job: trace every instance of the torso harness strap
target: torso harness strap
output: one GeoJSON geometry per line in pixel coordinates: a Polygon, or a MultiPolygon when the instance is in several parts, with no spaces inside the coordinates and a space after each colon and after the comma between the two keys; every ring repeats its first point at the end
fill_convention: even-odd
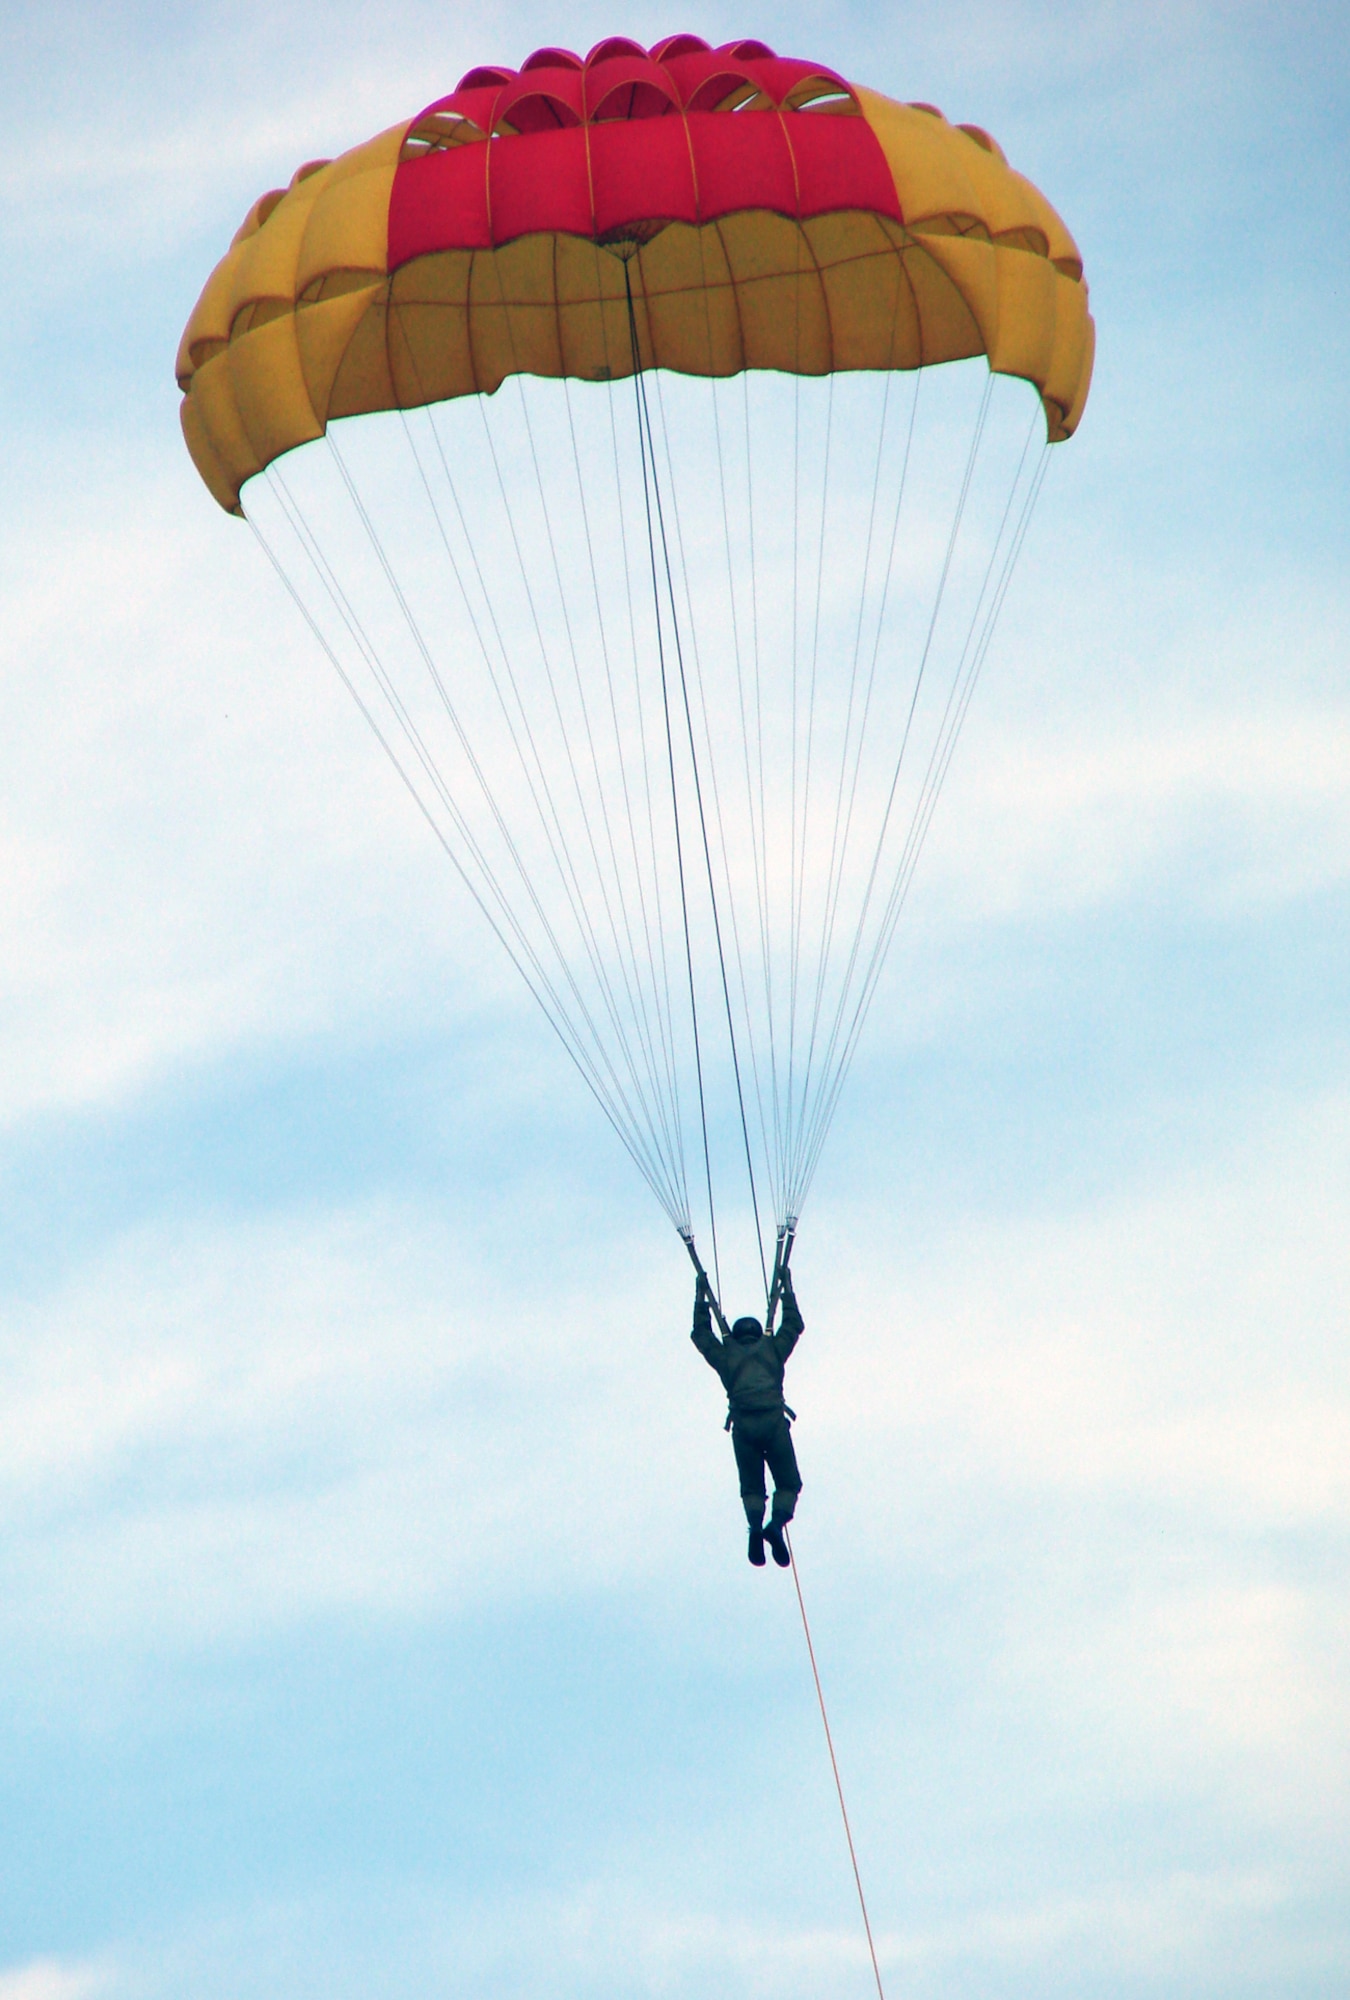
{"type": "MultiPolygon", "coordinates": [[[[790,1424],[796,1420],[796,1412],[784,1401],[782,1405],[782,1413],[790,1424]]],[[[724,1425],[724,1431],[728,1432],[732,1431],[735,1415],[734,1410],[729,1406],[727,1415],[724,1425]]],[[[755,1412],[754,1415],[769,1414],[769,1412],[755,1412]]]]}

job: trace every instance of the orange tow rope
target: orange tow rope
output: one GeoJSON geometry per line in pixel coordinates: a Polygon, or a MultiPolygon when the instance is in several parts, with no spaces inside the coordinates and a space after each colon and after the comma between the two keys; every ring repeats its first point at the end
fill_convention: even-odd
{"type": "Polygon", "coordinates": [[[800,1581],[800,1575],[795,1554],[785,1526],[784,1531],[792,1561],[792,1572],[819,1706],[865,1931],[879,2000],[885,2000],[885,1996],[842,1784],[800,1581]]]}

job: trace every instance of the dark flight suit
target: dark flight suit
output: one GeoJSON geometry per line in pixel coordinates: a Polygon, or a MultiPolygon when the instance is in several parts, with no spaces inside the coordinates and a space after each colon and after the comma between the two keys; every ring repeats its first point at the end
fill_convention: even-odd
{"type": "Polygon", "coordinates": [[[804,1325],[789,1279],[783,1293],[781,1326],[771,1335],[764,1335],[756,1322],[738,1321],[736,1327],[755,1327],[755,1337],[722,1339],[713,1332],[709,1300],[701,1287],[696,1298],[691,1340],[723,1382],[727,1392],[731,1430],[744,1508],[752,1531],[763,1523],[766,1500],[766,1464],[774,1479],[771,1528],[776,1531],[792,1519],[801,1485],[783,1394],[784,1370],[804,1325]]]}

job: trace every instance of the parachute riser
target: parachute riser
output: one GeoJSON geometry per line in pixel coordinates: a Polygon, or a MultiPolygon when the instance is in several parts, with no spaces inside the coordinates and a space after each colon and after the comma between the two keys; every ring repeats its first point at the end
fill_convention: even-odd
{"type": "Polygon", "coordinates": [[[773,1274],[768,1297],[765,1324],[766,1334],[772,1333],[774,1322],[788,1270],[788,1264],[795,1237],[797,1218],[790,1215],[778,1229],[773,1274]]]}
{"type": "Polygon", "coordinates": [[[691,1233],[687,1234],[681,1229],[680,1234],[696,1271],[707,1288],[711,1309],[724,1339],[730,1339],[730,1327],[714,1291],[696,1247],[691,1233]]]}

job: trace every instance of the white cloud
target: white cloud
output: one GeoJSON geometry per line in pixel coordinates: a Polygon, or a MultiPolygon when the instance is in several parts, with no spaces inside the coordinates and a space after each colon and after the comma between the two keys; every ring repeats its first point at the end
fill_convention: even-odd
{"type": "Polygon", "coordinates": [[[83,276],[162,257],[208,226],[224,230],[217,255],[253,200],[311,157],[329,157],[418,109],[430,86],[474,59],[453,15],[414,6],[401,8],[402,21],[383,15],[378,34],[358,9],[335,8],[317,35],[312,21],[244,7],[224,36],[198,20],[175,20],[170,33],[153,8],[112,20],[91,9],[78,33],[62,32],[56,45],[35,20],[11,48],[14,77],[24,77],[0,144],[0,190],[11,253],[42,254],[44,289],[69,273],[71,256],[80,257],[83,276]]]}
{"type": "MultiPolygon", "coordinates": [[[[826,2000],[844,1987],[864,1990],[872,1975],[861,1923],[842,1895],[836,1923],[814,1925],[772,1914],[731,1914],[725,1904],[746,1900],[699,1885],[657,1832],[645,1843],[645,1867],[614,1869],[532,1897],[488,1898],[469,1906],[454,1896],[352,1881],[341,1904],[269,1902],[138,1948],[121,1969],[126,1992],[139,2000],[190,1989],[208,1995],[257,1991],[283,1967],[289,1993],[358,1995],[377,1977],[390,1994],[423,1992],[452,1975],[457,1993],[522,1997],[546,1987],[559,1995],[627,1993],[636,1976],[652,1994],[778,1994],[787,1986],[806,2000],[826,2000]],[[661,1870],[663,1892],[640,1879],[661,1870]]],[[[971,1905],[951,1915],[880,1926],[875,1933],[882,1975],[927,2000],[948,1990],[953,1977],[979,1978],[992,1993],[1019,1992],[1028,1976],[1054,1982],[1086,1952],[1098,1978],[1173,1977],[1190,1965],[1234,1973],[1260,1951],[1259,1929],[1292,1903],[1296,1886],[1274,1870],[1175,1870],[1141,1886],[1124,1881],[1084,1894],[1039,1895],[971,1905]]],[[[769,1857],[755,1857],[756,1903],[766,1904],[769,1857]]]]}
{"type": "Polygon", "coordinates": [[[1276,1911],[1290,1896],[1290,1885],[1275,1873],[1244,1870],[1201,1873],[1182,1871],[1139,1888],[1122,1884],[1094,1895],[1029,1900],[1021,1906],[978,1910],[940,1926],[882,1936],[882,1963],[915,1974],[938,1973],[958,1962],[992,1965],[1042,1965],[1074,1947],[1090,1951],[1099,1970],[1135,1968],[1172,1973],[1180,1960],[1203,1954],[1226,1959],[1235,1924],[1276,1911]]]}
{"type": "Polygon", "coordinates": [[[1037,732],[972,742],[924,861],[930,874],[915,902],[955,905],[967,920],[1057,915],[1106,907],[1148,894],[1164,907],[1188,907],[1205,916],[1255,914],[1286,901],[1341,885],[1350,875],[1350,714],[1341,703],[1294,705],[1286,701],[1240,712],[1174,715],[1150,730],[1059,727],[1043,715],[1037,732]]]}
{"type": "MultiPolygon", "coordinates": [[[[611,1288],[594,1304],[546,1277],[485,1280],[448,1255],[436,1216],[375,1206],[345,1213],[136,1234],[39,1306],[11,1316],[0,1505],[8,1520],[10,1612],[33,1631],[178,1644],[360,1605],[395,1615],[501,1589],[520,1596],[558,1575],[601,1582],[641,1565],[651,1491],[670,1490],[687,1517],[679,1430],[663,1420],[669,1401],[712,1415],[679,1341],[631,1331],[634,1311],[660,1326],[666,1288],[611,1260],[611,1288]]],[[[705,1485],[695,1511],[715,1511],[705,1485]]]]}
{"type": "Polygon", "coordinates": [[[907,919],[934,931],[951,911],[971,922],[1016,915],[1034,918],[1145,903],[1151,911],[1256,920],[1277,906],[1345,884],[1350,868],[1350,708],[1342,665],[1350,632],[1350,604],[1339,581],[1309,566],[1300,574],[1228,576],[1210,559],[1162,571],[1141,606],[1120,551],[1084,535],[1077,512],[1089,497],[1071,481],[1047,494],[945,788],[907,919]],[[1096,571],[1089,594],[1064,608],[1050,588],[1066,560],[1084,578],[1096,571]]]}
{"type": "Polygon", "coordinates": [[[0,2000],[88,2000],[88,1996],[107,1991],[113,1982],[109,1969],[103,1961],[79,1963],[42,1957],[20,1966],[0,1971],[0,2000]]]}
{"type": "Polygon", "coordinates": [[[8,645],[12,692],[11,722],[0,757],[0,912],[6,941],[0,971],[11,1048],[0,1092],[0,1120],[117,1097],[182,1064],[394,1009],[423,1021],[455,994],[517,1002],[491,939],[459,921],[452,878],[328,669],[290,618],[245,529],[212,514],[205,498],[153,458],[147,470],[90,496],[76,519],[54,509],[15,537],[8,645]],[[185,524],[176,515],[184,492],[196,509],[185,524]]]}
{"type": "Polygon", "coordinates": [[[1256,1524],[1344,1519],[1350,1506],[1346,1445],[1349,1420],[1341,1347],[1348,1253],[1340,1223],[1350,1174],[1345,1093],[1333,1088],[1323,1097],[1257,1103],[1233,1147],[1143,1182],[1065,1213],[1054,1209],[979,1220],[965,1213],[926,1243],[914,1243],[908,1226],[890,1250],[882,1217],[867,1202],[837,1206],[824,1228],[847,1232],[835,1251],[845,1290],[830,1301],[832,1364],[817,1344],[802,1352],[813,1387],[840,1426],[863,1420],[879,1441],[895,1433],[941,1435],[954,1480],[994,1477],[1021,1487],[1202,1508],[1212,1519],[1256,1524]],[[849,1386],[867,1363],[878,1323],[894,1327],[884,1393],[857,1411],[849,1386]],[[895,1265],[895,1296],[876,1295],[886,1263],[895,1265]]]}

